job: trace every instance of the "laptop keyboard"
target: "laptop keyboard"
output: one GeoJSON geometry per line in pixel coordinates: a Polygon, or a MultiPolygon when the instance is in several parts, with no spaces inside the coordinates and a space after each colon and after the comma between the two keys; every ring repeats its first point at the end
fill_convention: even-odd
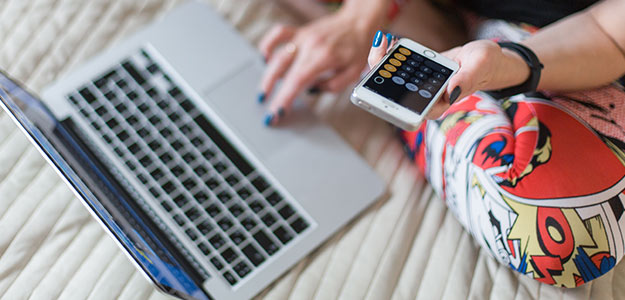
{"type": "Polygon", "coordinates": [[[110,147],[129,172],[135,175],[152,197],[148,200],[150,207],[164,211],[179,228],[173,231],[177,238],[194,244],[210,264],[232,286],[250,274],[309,227],[309,222],[271,183],[264,174],[250,163],[207,118],[145,50],[142,50],[67,96],[83,117],[110,147]]]}

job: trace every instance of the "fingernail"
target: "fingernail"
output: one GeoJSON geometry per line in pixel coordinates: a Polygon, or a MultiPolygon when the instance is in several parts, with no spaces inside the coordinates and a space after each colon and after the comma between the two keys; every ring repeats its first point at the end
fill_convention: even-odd
{"type": "Polygon", "coordinates": [[[386,34],[387,39],[387,43],[388,43],[387,47],[390,47],[393,37],[393,35],[389,33],[386,34]]]}
{"type": "Polygon", "coordinates": [[[461,88],[458,86],[456,86],[452,91],[449,98],[449,103],[452,104],[456,101],[461,92],[461,88]]]}
{"type": "Polygon", "coordinates": [[[375,35],[373,41],[372,46],[375,47],[379,47],[381,43],[383,34],[381,30],[378,30],[375,35]]]}
{"type": "Polygon", "coordinates": [[[308,93],[313,94],[317,94],[321,92],[321,90],[318,86],[314,86],[310,88],[309,87],[308,93]]]}
{"type": "Polygon", "coordinates": [[[284,107],[283,109],[282,107],[280,108],[279,109],[277,113],[279,118],[280,118],[284,117],[285,113],[284,107]]]}
{"type": "Polygon", "coordinates": [[[265,95],[266,96],[264,92],[262,92],[258,94],[258,99],[257,97],[258,103],[263,103],[265,99],[265,95]]]}
{"type": "Polygon", "coordinates": [[[270,126],[274,118],[274,114],[273,113],[269,113],[265,116],[264,123],[266,126],[270,126]]]}

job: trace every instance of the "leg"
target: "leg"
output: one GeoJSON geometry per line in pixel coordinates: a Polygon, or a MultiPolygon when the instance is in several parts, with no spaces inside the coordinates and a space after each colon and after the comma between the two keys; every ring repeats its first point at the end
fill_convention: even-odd
{"type": "Polygon", "coordinates": [[[453,105],[440,120],[427,122],[417,133],[402,133],[407,149],[427,175],[438,194],[445,200],[450,209],[481,246],[501,262],[522,273],[542,282],[558,286],[575,287],[606,273],[624,255],[625,220],[623,216],[625,199],[625,154],[552,101],[528,98],[500,103],[483,94],[475,94],[453,105]]]}

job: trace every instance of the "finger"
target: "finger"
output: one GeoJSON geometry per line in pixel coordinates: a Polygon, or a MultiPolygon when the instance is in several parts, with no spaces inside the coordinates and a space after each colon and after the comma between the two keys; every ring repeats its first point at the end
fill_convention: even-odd
{"type": "Polygon", "coordinates": [[[337,93],[341,91],[345,88],[351,83],[355,82],[359,78],[362,68],[360,65],[355,65],[341,71],[334,77],[322,82],[318,84],[321,89],[334,93],[337,93]]]}
{"type": "Polygon", "coordinates": [[[425,118],[429,120],[437,119],[443,115],[446,110],[451,106],[447,103],[446,103],[442,98],[437,101],[426,115],[425,118]]]}
{"type": "Polygon", "coordinates": [[[471,62],[463,64],[459,62],[460,66],[458,72],[453,76],[450,79],[446,89],[445,98],[448,103],[452,103],[473,93],[478,89],[478,85],[475,79],[480,77],[480,64],[471,62]]]}
{"type": "Polygon", "coordinates": [[[387,47],[383,46],[388,44],[388,38],[384,35],[382,31],[378,31],[375,36],[373,42],[372,47],[369,52],[368,61],[369,67],[372,68],[383,58],[386,53],[387,47]]]}
{"type": "Polygon", "coordinates": [[[269,61],[271,57],[276,46],[289,40],[292,39],[296,32],[296,28],[294,27],[282,24],[279,24],[275,26],[264,36],[259,44],[259,49],[261,53],[265,58],[266,61],[269,61]]]}
{"type": "Polygon", "coordinates": [[[262,78],[260,87],[261,93],[259,96],[259,102],[263,102],[266,96],[266,95],[270,95],[277,81],[284,75],[295,58],[295,54],[289,52],[285,50],[280,50],[276,55],[274,59],[270,62],[262,78]]]}
{"type": "Polygon", "coordinates": [[[264,122],[268,125],[274,124],[284,117],[285,113],[289,110],[293,102],[299,93],[304,89],[310,86],[320,74],[331,66],[331,61],[325,60],[321,58],[311,61],[300,56],[287,72],[281,85],[269,107],[269,111],[264,122]]]}

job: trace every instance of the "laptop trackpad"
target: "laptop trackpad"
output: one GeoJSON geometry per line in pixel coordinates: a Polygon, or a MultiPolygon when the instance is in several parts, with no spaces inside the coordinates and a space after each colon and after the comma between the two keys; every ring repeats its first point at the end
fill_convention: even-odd
{"type": "Polygon", "coordinates": [[[212,90],[207,92],[203,95],[217,114],[234,132],[245,143],[250,146],[250,150],[262,160],[267,161],[284,151],[289,152],[296,151],[310,147],[315,148],[315,145],[327,144],[338,139],[336,135],[314,117],[310,111],[301,107],[295,107],[279,125],[268,127],[263,123],[268,107],[267,103],[261,104],[257,102],[258,92],[257,86],[262,74],[263,69],[260,62],[251,64],[212,90]]]}

